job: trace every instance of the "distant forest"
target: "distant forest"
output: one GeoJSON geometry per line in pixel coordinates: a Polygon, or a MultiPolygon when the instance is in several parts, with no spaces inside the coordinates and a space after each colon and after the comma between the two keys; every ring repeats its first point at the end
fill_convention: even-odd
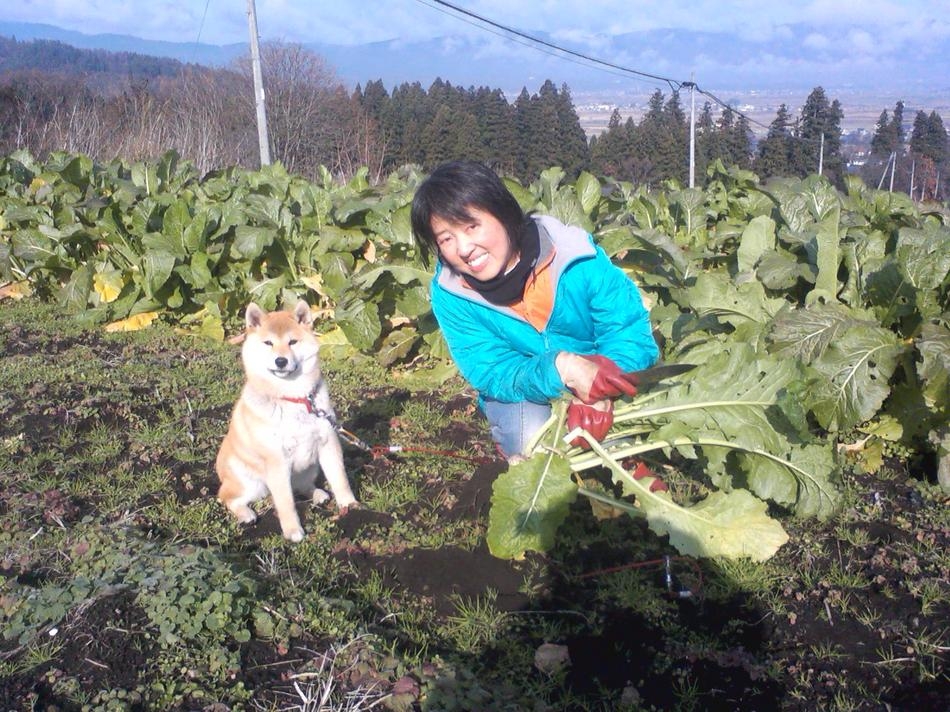
{"type": "MultiPolygon", "coordinates": [[[[589,139],[583,131],[568,86],[546,81],[532,94],[526,86],[512,103],[499,88],[454,86],[438,78],[428,89],[416,81],[387,90],[381,80],[370,80],[352,90],[346,89],[321,57],[295,44],[269,43],[260,48],[271,158],[293,172],[315,179],[323,167],[345,179],[364,167],[375,180],[409,163],[430,169],[442,161],[460,157],[480,159],[526,183],[550,166],[560,166],[572,177],[584,171],[642,185],[688,181],[690,122],[679,93],[655,91],[639,123],[615,111],[605,132],[589,139]]],[[[254,168],[259,164],[256,120],[249,58],[218,69],[130,53],[80,49],[49,40],[20,41],[0,37],[0,154],[24,148],[41,159],[55,151],[79,152],[101,161],[151,159],[173,148],[204,172],[235,165],[254,168]]],[[[848,168],[842,155],[841,103],[816,86],[796,115],[782,104],[764,137],[755,144],[747,117],[729,107],[705,103],[697,114],[695,128],[695,178],[701,186],[708,166],[717,162],[754,171],[762,178],[808,175],[819,171],[840,186],[847,171],[857,172],[868,184],[911,193],[916,199],[947,199],[948,137],[942,118],[935,111],[904,118],[902,101],[883,109],[872,140],[870,157],[860,166],[848,168]]]]}

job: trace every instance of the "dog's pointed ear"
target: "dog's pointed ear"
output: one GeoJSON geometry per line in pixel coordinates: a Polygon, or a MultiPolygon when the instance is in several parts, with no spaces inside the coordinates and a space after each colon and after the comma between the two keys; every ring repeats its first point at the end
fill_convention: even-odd
{"type": "Polygon", "coordinates": [[[252,302],[247,305],[245,316],[245,321],[247,329],[251,329],[259,327],[264,316],[264,312],[260,306],[253,302],[252,302]]]}
{"type": "Polygon", "coordinates": [[[301,299],[297,303],[294,309],[294,316],[298,323],[306,325],[312,324],[313,320],[313,315],[310,306],[305,300],[301,299]]]}

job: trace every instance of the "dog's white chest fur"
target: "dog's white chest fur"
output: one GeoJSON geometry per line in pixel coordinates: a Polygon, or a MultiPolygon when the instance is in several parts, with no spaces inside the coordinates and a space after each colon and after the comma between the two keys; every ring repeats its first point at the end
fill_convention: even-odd
{"type": "Polygon", "coordinates": [[[311,413],[303,403],[279,402],[276,406],[275,420],[277,425],[274,431],[274,442],[279,443],[284,456],[291,464],[293,470],[298,471],[308,468],[318,461],[319,450],[326,445],[333,432],[333,426],[329,418],[333,412],[311,413]]]}

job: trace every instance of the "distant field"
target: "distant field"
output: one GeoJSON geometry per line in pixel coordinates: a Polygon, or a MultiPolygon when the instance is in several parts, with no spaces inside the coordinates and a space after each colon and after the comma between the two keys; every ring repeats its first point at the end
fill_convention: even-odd
{"type": "MultiPolygon", "coordinates": [[[[910,132],[917,110],[935,111],[947,120],[950,116],[950,96],[922,98],[918,97],[896,97],[865,95],[840,96],[828,91],[829,100],[839,100],[845,113],[841,123],[843,131],[850,132],[863,128],[872,133],[882,110],[892,112],[897,101],[904,101],[905,131],[910,132]]],[[[747,116],[752,122],[752,128],[757,137],[765,135],[781,104],[785,103],[794,117],[807,97],[807,93],[713,92],[716,96],[747,116]]],[[[649,95],[610,97],[578,94],[574,96],[575,107],[582,127],[589,136],[598,135],[606,129],[614,107],[618,108],[623,119],[631,117],[638,123],[647,109],[649,95]]],[[[685,93],[680,96],[684,110],[689,113],[689,95],[685,93]]],[[[696,100],[697,114],[707,98],[697,94],[696,100]]]]}

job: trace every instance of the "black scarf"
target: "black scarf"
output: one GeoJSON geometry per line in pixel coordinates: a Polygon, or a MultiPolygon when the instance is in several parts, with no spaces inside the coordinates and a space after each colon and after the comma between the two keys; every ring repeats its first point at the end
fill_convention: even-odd
{"type": "Polygon", "coordinates": [[[523,297],[525,285],[537,262],[540,252],[540,237],[537,225],[533,220],[529,220],[523,230],[519,261],[510,271],[502,272],[488,280],[479,280],[469,275],[465,275],[465,280],[471,287],[492,304],[500,306],[510,305],[518,301],[523,297]]]}

